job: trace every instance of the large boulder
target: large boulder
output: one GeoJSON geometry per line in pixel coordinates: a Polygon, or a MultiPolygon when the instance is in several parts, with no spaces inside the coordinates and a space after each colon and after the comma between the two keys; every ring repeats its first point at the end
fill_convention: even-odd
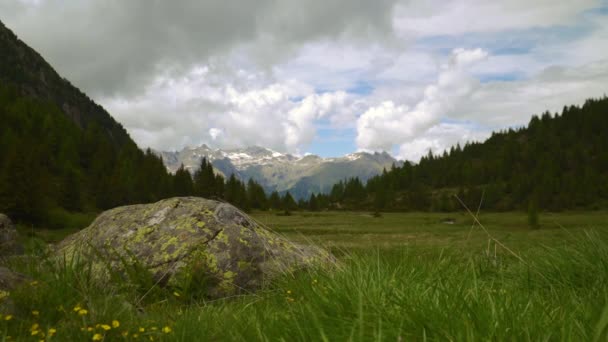
{"type": "Polygon", "coordinates": [[[70,259],[76,256],[81,260],[89,260],[100,273],[110,270],[119,274],[132,264],[148,269],[160,285],[178,285],[183,275],[194,276],[198,279],[206,279],[207,294],[211,297],[219,297],[255,290],[277,275],[318,264],[328,264],[333,260],[329,253],[317,247],[296,245],[257,223],[232,205],[212,200],[192,197],[170,198],[151,204],[120,207],[104,212],[87,228],[67,238],[58,245],[56,251],[59,255],[70,259]]]}
{"type": "Polygon", "coordinates": [[[2,257],[19,254],[23,254],[23,247],[18,241],[18,234],[14,226],[9,217],[5,215],[0,213],[0,257],[2,257]]]}

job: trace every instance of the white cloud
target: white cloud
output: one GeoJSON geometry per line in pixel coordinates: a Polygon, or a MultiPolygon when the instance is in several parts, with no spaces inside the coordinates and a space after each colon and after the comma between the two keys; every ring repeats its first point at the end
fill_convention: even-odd
{"type": "Polygon", "coordinates": [[[158,149],[179,149],[187,145],[211,144],[220,147],[238,147],[259,145],[282,151],[297,153],[311,142],[316,133],[316,121],[323,118],[331,122],[350,119],[354,121],[355,113],[349,108],[353,101],[349,95],[342,91],[320,94],[316,94],[311,87],[295,81],[269,82],[261,76],[240,71],[228,78],[223,78],[224,74],[217,74],[213,67],[195,67],[187,76],[179,79],[160,77],[148,87],[143,95],[134,99],[115,97],[104,100],[109,110],[126,125],[140,144],[158,149]]]}
{"type": "Polygon", "coordinates": [[[222,130],[214,127],[213,127],[209,129],[209,135],[211,138],[211,139],[215,141],[223,132],[222,130]]]}
{"type": "Polygon", "coordinates": [[[440,123],[430,128],[418,137],[399,146],[397,157],[403,160],[418,161],[430,151],[435,155],[439,155],[458,143],[463,144],[467,142],[481,141],[487,138],[491,134],[486,130],[482,130],[470,124],[456,123],[440,123]]]}
{"type": "Polygon", "coordinates": [[[235,51],[246,54],[257,66],[272,65],[291,57],[303,44],[321,39],[378,40],[392,33],[392,14],[395,0],[382,0],[371,2],[364,0],[308,0],[305,4],[296,0],[272,1],[202,0],[160,1],[136,0],[92,0],[80,1],[46,0],[37,1],[3,0],[0,4],[1,19],[22,38],[45,56],[59,71],[88,93],[98,96],[109,96],[139,93],[145,85],[156,78],[158,72],[170,66],[183,73],[188,71],[194,65],[207,63],[214,58],[224,59],[235,51]],[[71,25],[64,25],[67,17],[71,25]]]}
{"type": "Polygon", "coordinates": [[[496,1],[474,0],[433,0],[431,1],[413,1],[401,3],[395,13],[394,23],[396,29],[401,35],[410,36],[423,36],[446,35],[454,36],[474,32],[496,32],[559,25],[570,24],[584,11],[601,5],[602,0],[583,0],[571,1],[537,0],[533,1],[523,0],[496,1]]]}
{"type": "Polygon", "coordinates": [[[532,115],[541,113],[545,111],[558,112],[566,105],[582,104],[587,98],[597,98],[605,95],[608,91],[608,59],[604,59],[595,62],[575,67],[562,67],[554,66],[546,68],[535,76],[524,80],[504,82],[489,82],[480,86],[467,98],[460,102],[458,107],[454,112],[453,117],[472,121],[496,129],[504,128],[510,126],[520,126],[528,123],[532,115]]]}
{"type": "Polygon", "coordinates": [[[405,105],[396,104],[390,100],[384,102],[378,106],[369,109],[357,120],[357,146],[362,150],[392,150],[393,146],[407,143],[418,137],[434,124],[438,123],[440,119],[451,112],[458,102],[470,95],[474,89],[479,83],[468,74],[468,68],[474,63],[486,58],[487,52],[480,49],[468,50],[459,48],[452,51],[448,62],[443,66],[436,83],[426,87],[422,99],[411,109],[405,105]]]}

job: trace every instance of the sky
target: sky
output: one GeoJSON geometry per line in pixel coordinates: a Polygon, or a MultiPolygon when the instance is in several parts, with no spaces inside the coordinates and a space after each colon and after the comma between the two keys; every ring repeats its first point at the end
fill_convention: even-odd
{"type": "Polygon", "coordinates": [[[533,0],[490,1],[474,0],[239,0],[189,0],[173,1],[151,0],[1,0],[0,19],[29,45],[38,51],[61,74],[108,110],[129,132],[139,146],[163,150],[178,150],[203,144],[222,149],[256,145],[300,155],[311,153],[327,157],[362,151],[386,151],[400,159],[416,161],[430,150],[437,154],[457,143],[485,140],[493,131],[526,125],[534,114],[561,112],[565,105],[582,104],[585,99],[608,94],[608,0],[579,0],[575,1],[533,0]]]}

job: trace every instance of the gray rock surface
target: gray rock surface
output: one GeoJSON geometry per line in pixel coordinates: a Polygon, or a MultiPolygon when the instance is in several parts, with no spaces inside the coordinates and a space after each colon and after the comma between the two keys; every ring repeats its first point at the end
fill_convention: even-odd
{"type": "Polygon", "coordinates": [[[211,297],[222,297],[256,290],[279,274],[294,271],[314,265],[331,264],[334,260],[328,252],[318,247],[297,245],[260,225],[232,205],[202,198],[184,197],[167,199],[151,204],[120,207],[104,212],[87,228],[67,238],[57,246],[56,253],[69,259],[76,256],[82,260],[90,260],[99,274],[103,276],[109,270],[123,272],[128,265],[137,264],[146,268],[161,285],[178,285],[184,275],[206,280],[207,295],[211,297]]]}

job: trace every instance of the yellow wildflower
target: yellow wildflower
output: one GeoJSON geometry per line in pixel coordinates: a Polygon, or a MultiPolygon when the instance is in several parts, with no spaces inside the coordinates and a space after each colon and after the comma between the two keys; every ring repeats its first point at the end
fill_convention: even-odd
{"type": "Polygon", "coordinates": [[[51,337],[58,331],[54,328],[50,328],[48,331],[49,338],[50,337],[51,337]]]}
{"type": "Polygon", "coordinates": [[[83,315],[89,314],[87,313],[89,312],[85,309],[80,309],[78,312],[78,314],[82,316],[83,315]]]}
{"type": "Polygon", "coordinates": [[[162,333],[167,333],[167,334],[173,331],[172,330],[169,326],[164,326],[166,327],[163,327],[162,331],[164,332],[162,333]]]}
{"type": "Polygon", "coordinates": [[[31,333],[32,336],[38,335],[39,334],[39,330],[32,330],[31,333]]]}
{"type": "Polygon", "coordinates": [[[33,310],[32,313],[32,315],[37,316],[39,316],[39,311],[37,310],[33,310]]]}
{"type": "Polygon", "coordinates": [[[36,323],[32,325],[31,330],[33,330],[31,331],[38,330],[39,326],[40,325],[36,323]]]}
{"type": "Polygon", "coordinates": [[[120,322],[117,320],[113,320],[111,325],[112,325],[113,328],[118,328],[120,326],[120,322]]]}
{"type": "Polygon", "coordinates": [[[81,309],[80,305],[76,305],[73,310],[75,312],[77,312],[81,310],[82,308],[81,309]]]}
{"type": "Polygon", "coordinates": [[[291,294],[293,292],[291,290],[287,290],[287,294],[291,294]]]}
{"type": "Polygon", "coordinates": [[[92,337],[93,342],[94,341],[99,341],[103,339],[103,336],[101,334],[97,333],[92,337]]]}
{"type": "Polygon", "coordinates": [[[89,332],[91,332],[95,329],[92,327],[87,327],[87,329],[85,329],[89,332]]]}
{"type": "Polygon", "coordinates": [[[5,321],[8,321],[12,320],[13,316],[11,315],[6,315],[4,318],[5,321]]]}
{"type": "Polygon", "coordinates": [[[110,326],[106,324],[103,324],[99,326],[104,330],[107,331],[111,329],[111,326],[110,326]]]}
{"type": "Polygon", "coordinates": [[[144,331],[145,333],[145,328],[141,327],[139,328],[139,332],[143,333],[144,331]]]}

